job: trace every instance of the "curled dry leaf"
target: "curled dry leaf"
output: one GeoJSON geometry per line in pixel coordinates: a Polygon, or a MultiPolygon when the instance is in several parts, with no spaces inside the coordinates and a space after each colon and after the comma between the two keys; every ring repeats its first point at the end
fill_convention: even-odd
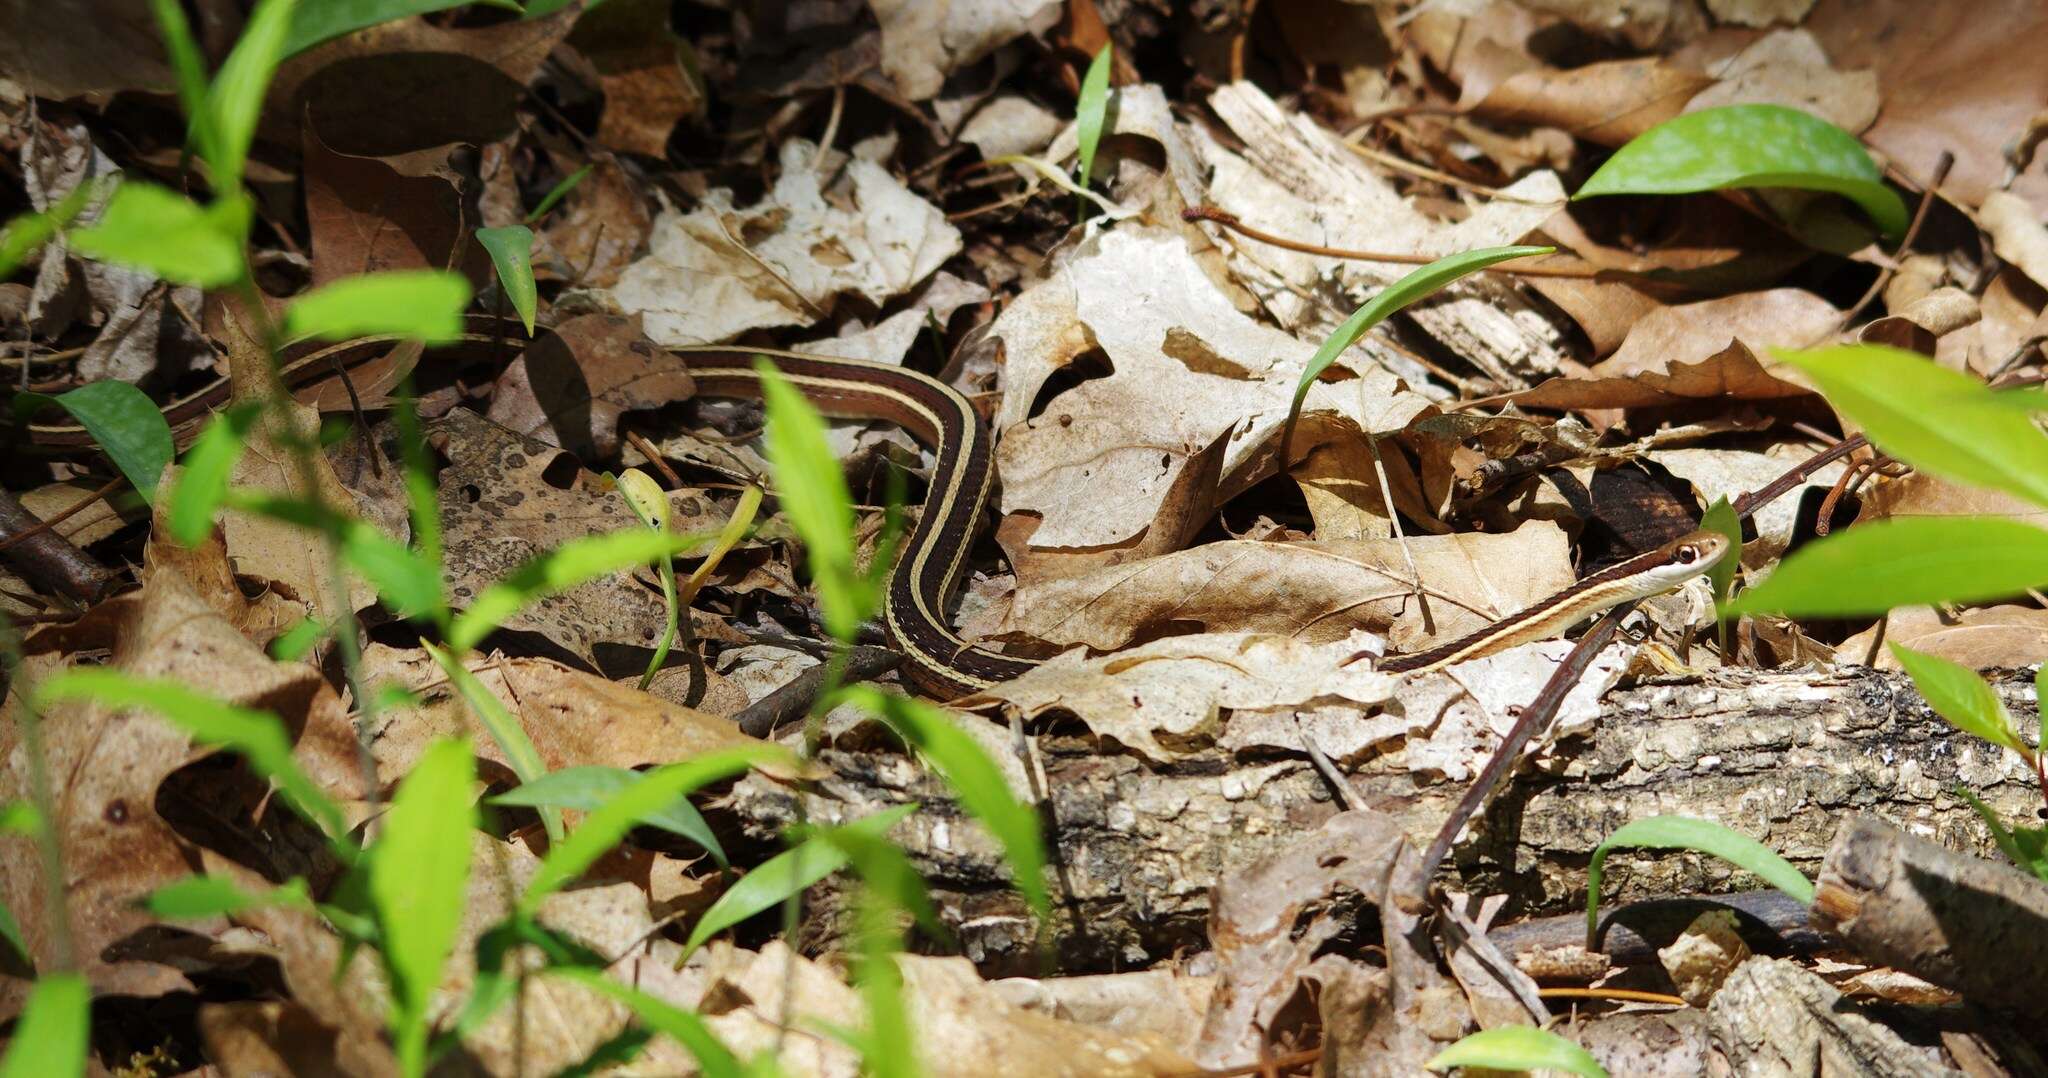
{"type": "Polygon", "coordinates": [[[1990,236],[1997,255],[2023,272],[2038,286],[2048,282],[2048,228],[2044,228],[2041,211],[2027,200],[2009,192],[1997,191],[1986,196],[1978,215],[1978,222],[1990,236]]]}
{"type": "Polygon", "coordinates": [[[827,200],[823,185],[828,178],[811,169],[816,147],[799,140],[783,143],[780,178],[764,200],[740,210],[729,189],[713,189],[690,214],[666,207],[656,219],[647,256],[629,265],[608,295],[626,313],[644,313],[647,334],[666,345],[725,341],[748,329],[813,324],[841,292],[853,292],[878,305],[912,288],[962,249],[960,235],[939,210],[908,189],[879,164],[857,157],[846,162],[842,204],[827,200]]]}
{"type": "Polygon", "coordinates": [[[641,332],[638,318],[591,314],[575,317],[544,334],[511,363],[498,380],[487,419],[513,431],[591,459],[609,458],[618,451],[618,420],[624,412],[655,408],[692,396],[696,383],[676,358],[655,345],[641,332]]]}

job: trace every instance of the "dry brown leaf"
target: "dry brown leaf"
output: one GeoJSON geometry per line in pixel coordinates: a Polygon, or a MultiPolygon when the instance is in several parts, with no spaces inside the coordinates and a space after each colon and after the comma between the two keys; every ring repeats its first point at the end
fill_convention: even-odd
{"type": "Polygon", "coordinates": [[[1979,223],[1990,236],[1998,256],[2025,273],[2037,285],[2048,285],[2048,228],[2044,228],[2041,211],[2025,199],[2008,192],[1996,191],[1986,196],[1978,215],[1979,223]]]}
{"type": "Polygon", "coordinates": [[[1565,71],[1545,67],[1522,72],[1504,79],[1476,105],[1473,114],[1493,121],[1552,126],[1599,145],[1618,146],[1679,113],[1694,95],[1713,84],[1712,78],[1655,57],[1595,63],[1565,71]]]}
{"type": "Polygon", "coordinates": [[[1112,974],[1051,977],[1036,979],[1019,977],[993,981],[990,986],[1019,1007],[1085,1024],[1131,1033],[1157,1033],[1171,1045],[1189,1044],[1198,1036],[1217,978],[1171,967],[1112,974]]]}
{"type": "MultiPolygon", "coordinates": [[[[615,284],[638,250],[646,242],[652,222],[648,208],[625,170],[614,159],[604,158],[594,162],[595,168],[537,227],[537,238],[545,245],[535,270],[563,278],[580,287],[607,288],[615,284]]],[[[506,221],[492,223],[517,223],[523,214],[506,221]]]]}
{"type": "MultiPolygon", "coordinates": [[[[726,720],[544,659],[473,657],[465,662],[481,683],[519,719],[549,770],[592,764],[628,768],[679,761],[715,749],[755,743],[726,720]]],[[[366,684],[393,683],[423,695],[421,705],[383,712],[372,743],[380,774],[390,781],[402,776],[433,740],[453,736],[471,736],[478,758],[511,770],[488,731],[449,686],[440,667],[425,652],[400,650],[373,643],[364,654],[363,677],[366,684]]]]}
{"type": "Polygon", "coordinates": [[[304,183],[314,285],[365,273],[401,269],[449,269],[457,263],[464,219],[461,196],[449,178],[438,175],[411,176],[376,158],[346,155],[329,149],[309,124],[304,131],[304,183]]]}
{"type": "Polygon", "coordinates": [[[2048,510],[2015,495],[1987,488],[1953,482],[1922,472],[1916,472],[1899,479],[1880,481],[1862,490],[1858,523],[1893,518],[1923,516],[1999,516],[2048,527],[2048,510]]]}
{"type": "Polygon", "coordinates": [[[1706,8],[1719,23],[1753,27],[1762,27],[1777,23],[1798,24],[1813,7],[1814,0],[1704,0],[1706,8]]]}
{"type": "MultiPolygon", "coordinates": [[[[1732,504],[1744,494],[1760,489],[1814,454],[1813,447],[1798,443],[1778,443],[1761,452],[1746,450],[1705,448],[1653,449],[1643,454],[1644,459],[1662,467],[1694,486],[1702,506],[1724,497],[1732,504]]],[[[1743,544],[1742,560],[1746,567],[1761,570],[1784,554],[1792,540],[1802,506],[1809,491],[1829,489],[1845,467],[1837,461],[1819,469],[1781,497],[1758,510],[1752,519],[1757,535],[1743,544]]]]}
{"type": "Polygon", "coordinates": [[[0,37],[0,68],[35,96],[57,100],[127,90],[161,90],[174,84],[157,24],[149,9],[119,0],[6,0],[0,3],[0,25],[8,28],[0,37]]]}
{"type": "Polygon", "coordinates": [[[139,509],[117,509],[112,498],[98,498],[93,496],[101,484],[80,479],[72,479],[47,484],[19,493],[17,497],[22,506],[40,520],[47,520],[81,505],[86,505],[52,527],[55,532],[81,547],[97,543],[143,515],[139,509]]]}
{"type": "Polygon", "coordinates": [[[2047,293],[2017,268],[2008,266],[1999,272],[1979,297],[1979,321],[1939,337],[1934,355],[1942,365],[1988,377],[2006,372],[2008,363],[2027,361],[2022,347],[2038,356],[2038,340],[2048,329],[2047,293]]]}
{"type": "Polygon", "coordinates": [[[2038,663],[2048,654],[2048,611],[2038,607],[2008,604],[1966,609],[1951,615],[1930,607],[1906,607],[1893,609],[1885,622],[1854,635],[1835,646],[1839,661],[1862,663],[1869,657],[1876,669],[1899,670],[1899,665],[1885,644],[1896,644],[1931,654],[1978,670],[2023,667],[2038,663]]]}
{"type": "Polygon", "coordinates": [[[613,0],[601,6],[584,11],[567,40],[597,70],[605,101],[596,136],[597,143],[615,150],[663,158],[669,135],[677,120],[701,114],[707,102],[683,66],[683,50],[689,46],[669,29],[670,4],[662,0],[613,0]]]}
{"type": "Polygon", "coordinates": [[[1824,300],[1800,289],[1780,288],[1653,310],[1637,323],[1619,349],[1582,378],[1557,378],[1513,396],[1523,406],[1568,409],[1634,408],[1717,400],[1768,400],[1807,395],[1811,391],[1766,371],[1757,354],[1769,346],[1806,347],[1828,335],[1839,314],[1824,300]]]}
{"type": "MultiPolygon", "coordinates": [[[[189,547],[172,539],[168,521],[170,498],[159,499],[144,548],[140,578],[146,590],[159,573],[174,573],[219,615],[259,646],[265,646],[305,616],[305,606],[267,587],[254,597],[246,596],[239,585],[220,532],[215,530],[197,544],[189,547]]],[[[174,465],[166,470],[162,489],[169,490],[177,472],[174,465]]]]}
{"type": "Polygon", "coordinates": [[[546,332],[509,365],[496,384],[488,419],[513,431],[591,459],[609,458],[618,451],[618,420],[624,412],[654,408],[690,397],[695,391],[694,379],[676,358],[649,341],[640,329],[638,317],[591,314],[575,317],[546,332]]]}
{"type": "Polygon", "coordinates": [[[874,0],[870,5],[881,28],[881,66],[905,99],[918,102],[938,94],[948,73],[976,62],[1013,39],[1026,34],[1039,35],[1052,28],[1060,13],[1058,0],[985,0],[979,3],[953,3],[946,0],[874,0]]]}
{"type": "Polygon", "coordinates": [[[1775,104],[1807,111],[1852,133],[1863,131],[1876,118],[1881,99],[1875,71],[1839,71],[1829,65],[1827,55],[1810,33],[1801,28],[1773,32],[1724,57],[1707,55],[1691,57],[1722,80],[1691,98],[1684,111],[1740,104],[1775,104]]]}
{"type": "Polygon", "coordinates": [[[1297,543],[1226,541],[1103,569],[1083,576],[1020,585],[1001,631],[1063,646],[1084,645],[1099,652],[1114,651],[1138,640],[1189,630],[1278,634],[1317,646],[1363,630],[1391,636],[1394,651],[1417,651],[1462,636],[1569,585],[1574,580],[1566,537],[1554,523],[1534,521],[1507,535],[1472,533],[1412,538],[1406,543],[1429,599],[1418,604],[1401,544],[1393,540],[1344,540],[1297,543]]]}

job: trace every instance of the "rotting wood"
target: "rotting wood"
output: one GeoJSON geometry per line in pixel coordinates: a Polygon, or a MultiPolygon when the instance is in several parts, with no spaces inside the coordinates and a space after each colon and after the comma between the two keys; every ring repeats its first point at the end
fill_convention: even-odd
{"type": "MultiPolygon", "coordinates": [[[[1980,820],[1949,791],[1960,783],[2009,818],[2033,812],[2040,794],[2015,756],[1955,731],[1930,711],[1903,675],[1860,668],[1779,672],[1721,671],[1690,679],[1658,679],[1611,692],[1593,735],[1560,745],[1544,771],[1521,768],[1455,850],[1439,881],[1458,890],[1509,895],[1509,911],[1495,922],[1584,910],[1586,860],[1604,837],[1629,820],[1662,813],[1714,818],[1758,839],[1813,876],[1844,814],[1853,810],[1904,823],[1950,849],[1998,857],[1980,820]]],[[[1210,886],[1314,829],[1339,810],[1305,756],[1232,760],[1220,752],[1159,770],[1069,731],[1030,737],[1029,754],[1043,769],[1058,921],[1050,936],[1067,970],[1122,969],[1205,948],[1210,886]]],[[[855,734],[839,737],[819,758],[831,772],[808,807],[813,822],[837,822],[914,798],[925,808],[894,833],[918,862],[967,955],[990,972],[1036,972],[1034,933],[989,837],[967,822],[936,779],[909,763],[889,739],[855,734]]],[[[1711,858],[1679,852],[1621,850],[1609,858],[1602,905],[1673,895],[1755,889],[1761,882],[1711,858]]],[[[1348,769],[1356,804],[1391,814],[1417,845],[1425,844],[1465,790],[1465,784],[1410,776],[1393,753],[1348,769]]],[[[737,784],[725,807],[751,837],[771,840],[796,818],[792,791],[757,774],[737,784]]],[[[2034,728],[2031,685],[2015,675],[1999,685],[2020,729],[2034,728]]]]}

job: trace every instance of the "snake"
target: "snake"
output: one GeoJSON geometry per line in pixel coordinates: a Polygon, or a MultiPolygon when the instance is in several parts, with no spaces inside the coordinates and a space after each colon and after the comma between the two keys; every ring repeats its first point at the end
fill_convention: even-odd
{"type": "MultiPolygon", "coordinates": [[[[995,471],[991,430],[967,398],[944,381],[914,370],[882,362],[766,348],[708,345],[669,348],[691,373],[701,396],[759,399],[762,387],[754,359],[763,356],[824,415],[896,423],[931,450],[935,460],[922,510],[905,541],[884,593],[882,622],[891,646],[905,656],[903,672],[915,687],[941,700],[967,697],[1021,676],[1040,665],[1040,660],[1006,654],[961,638],[946,615],[987,508],[995,471]]],[[[1733,546],[1726,536],[1710,531],[1695,531],[1590,576],[1457,640],[1420,652],[1388,656],[1359,652],[1345,663],[1372,656],[1378,672],[1422,674],[1552,636],[1616,605],[1669,591],[1710,570],[1733,546]]],[[[278,372],[288,390],[383,356],[399,339],[367,336],[340,344],[301,346],[284,352],[278,372]]],[[[210,415],[229,401],[230,381],[224,376],[161,407],[180,445],[188,443],[210,415]]],[[[79,425],[31,423],[29,435],[37,445],[72,449],[92,446],[92,435],[79,425]]],[[[510,333],[474,319],[470,330],[446,343],[460,347],[504,343],[510,333]]]]}

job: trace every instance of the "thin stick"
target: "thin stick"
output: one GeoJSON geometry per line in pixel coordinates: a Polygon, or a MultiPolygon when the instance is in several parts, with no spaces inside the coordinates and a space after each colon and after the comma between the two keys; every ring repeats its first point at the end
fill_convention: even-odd
{"type": "MultiPolygon", "coordinates": [[[[1206,220],[1259,242],[1303,253],[1327,257],[1412,265],[1425,265],[1438,260],[1434,255],[1362,251],[1321,246],[1288,239],[1243,224],[1236,216],[1218,208],[1206,205],[1183,209],[1182,218],[1188,221],[1206,220]]],[[[1580,279],[1617,278],[1631,276],[1622,271],[1606,270],[1588,265],[1530,266],[1513,263],[1502,263],[1484,268],[1484,272],[1492,272],[1523,276],[1580,279]]]]}
{"type": "Polygon", "coordinates": [[[1544,999],[1559,998],[1593,999],[1664,1004],[1680,1007],[1688,1006],[1687,1001],[1675,995],[1637,990],[1612,988],[1552,987],[1538,989],[1538,995],[1544,999]]]}
{"type": "MultiPolygon", "coordinates": [[[[1925,187],[1920,201],[1898,248],[1901,255],[1909,251],[1942,183],[1954,164],[1954,156],[1944,150],[1937,162],[1931,182],[1925,187]]],[[[1841,315],[1830,332],[1810,343],[1808,347],[1822,343],[1843,331],[1865,307],[1875,300],[1896,273],[1895,259],[1883,267],[1877,277],[1859,300],[1841,315]]]]}
{"type": "Polygon", "coordinates": [[[0,552],[21,542],[45,532],[109,495],[126,481],[124,477],[117,476],[79,501],[28,529],[0,539],[0,552]]]}

